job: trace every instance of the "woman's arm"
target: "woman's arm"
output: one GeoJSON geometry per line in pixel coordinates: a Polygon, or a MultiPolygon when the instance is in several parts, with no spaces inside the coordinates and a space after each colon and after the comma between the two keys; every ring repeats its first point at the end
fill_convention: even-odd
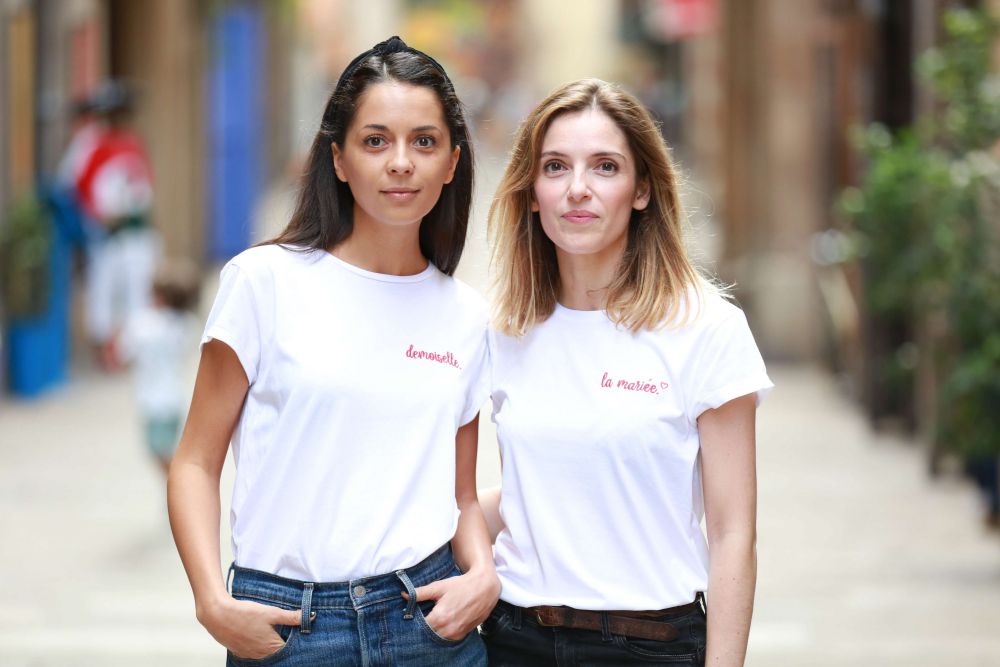
{"type": "Polygon", "coordinates": [[[505,525],[499,509],[501,493],[501,487],[497,486],[481,490],[478,494],[480,506],[484,516],[490,534],[491,542],[495,542],[498,534],[504,529],[505,525]]]}
{"type": "Polygon", "coordinates": [[[493,561],[490,534],[479,503],[476,486],[476,467],[478,440],[478,415],[473,421],[460,428],[456,436],[456,498],[461,513],[456,533],[451,542],[456,562],[464,574],[458,577],[442,580],[416,589],[418,600],[436,599],[436,604],[427,618],[428,624],[441,636],[451,639],[462,638],[488,617],[499,596],[500,586],[493,561]]]}
{"type": "Polygon", "coordinates": [[[704,412],[697,420],[701,446],[703,486],[710,560],[707,647],[706,665],[712,667],[735,667],[744,665],[753,607],[756,578],[756,540],[755,395],[751,394],[730,401],[716,409],[704,412]]]}
{"type": "Polygon", "coordinates": [[[168,504],[171,526],[179,553],[194,593],[197,618],[214,638],[238,656],[246,658],[262,658],[281,649],[283,642],[273,625],[296,625],[300,622],[299,611],[287,611],[259,604],[234,600],[227,591],[220,571],[220,477],[231,435],[239,417],[248,388],[246,375],[234,351],[223,342],[212,340],[203,347],[191,407],[179,446],[171,464],[168,482],[168,504]]]}

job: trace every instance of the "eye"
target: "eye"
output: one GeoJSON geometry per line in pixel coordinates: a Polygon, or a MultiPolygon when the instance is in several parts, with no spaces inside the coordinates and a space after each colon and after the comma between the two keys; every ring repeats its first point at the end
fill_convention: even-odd
{"type": "Polygon", "coordinates": [[[608,160],[604,160],[598,164],[596,168],[598,172],[604,174],[608,175],[617,173],[618,169],[618,165],[612,161],[608,160]]]}
{"type": "Polygon", "coordinates": [[[434,138],[428,135],[421,135],[414,141],[415,145],[419,148],[431,148],[435,146],[437,142],[434,138]]]}
{"type": "Polygon", "coordinates": [[[383,136],[379,135],[371,135],[364,138],[363,143],[367,146],[373,148],[380,148],[385,146],[387,142],[383,136]]]}
{"type": "Polygon", "coordinates": [[[556,174],[564,170],[565,166],[560,162],[552,160],[543,164],[542,169],[543,173],[550,175],[556,174]]]}

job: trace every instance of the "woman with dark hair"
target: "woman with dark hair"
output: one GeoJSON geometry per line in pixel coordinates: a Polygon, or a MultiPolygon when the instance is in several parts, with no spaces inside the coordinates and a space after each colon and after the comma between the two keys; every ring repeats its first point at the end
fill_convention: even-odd
{"type": "Polygon", "coordinates": [[[230,665],[442,665],[485,665],[485,650],[475,630],[494,604],[499,589],[475,486],[478,410],[487,395],[486,306],[478,295],[452,277],[465,242],[473,178],[472,154],[461,106],[446,73],[433,58],[393,38],[360,55],[346,68],[329,100],[308,161],[298,204],[287,228],[275,239],[241,253],[226,265],[203,338],[202,355],[189,417],[171,469],[168,490],[172,530],[195,596],[198,619],[229,652],[230,665]],[[234,560],[229,591],[219,569],[219,478],[230,440],[236,468],[231,517],[234,560]]]}
{"type": "MultiPolygon", "coordinates": [[[[772,386],[742,311],[694,268],[685,251],[676,169],[652,116],[633,96],[606,82],[589,78],[564,85],[539,104],[522,123],[489,218],[498,283],[497,331],[491,347],[493,412],[503,463],[499,506],[504,524],[496,540],[495,559],[502,586],[501,600],[482,628],[492,666],[672,664],[742,666],[753,604],[755,573],[755,408],[772,386]]],[[[495,520],[497,496],[484,493],[484,505],[495,520]]]]}

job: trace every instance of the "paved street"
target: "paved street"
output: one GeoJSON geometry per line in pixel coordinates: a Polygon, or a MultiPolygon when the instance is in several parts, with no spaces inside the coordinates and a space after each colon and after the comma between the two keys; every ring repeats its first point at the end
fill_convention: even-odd
{"type": "Polygon", "coordinates": [[[1000,666],[1000,535],[988,533],[981,525],[977,494],[961,480],[931,482],[926,478],[924,454],[913,444],[893,437],[874,437],[857,411],[839,396],[830,380],[817,372],[803,369],[781,369],[772,374],[777,387],[761,410],[758,432],[759,480],[758,592],[749,663],[753,667],[861,665],[883,667],[1000,666]]]}
{"type": "MultiPolygon", "coordinates": [[[[958,481],[927,482],[920,450],[898,439],[873,437],[857,414],[822,373],[803,368],[777,368],[773,373],[777,387],[760,414],[760,578],[750,666],[898,665],[907,667],[1000,665],[1000,539],[981,530],[974,492],[958,481]]],[[[224,654],[195,622],[186,581],[172,545],[165,517],[162,479],[140,445],[127,377],[82,376],[65,389],[37,403],[0,402],[0,556],[4,579],[0,594],[0,665],[7,667],[166,665],[221,665],[224,654]]],[[[484,428],[481,480],[488,484],[497,482],[497,460],[488,423],[484,428]]]]}

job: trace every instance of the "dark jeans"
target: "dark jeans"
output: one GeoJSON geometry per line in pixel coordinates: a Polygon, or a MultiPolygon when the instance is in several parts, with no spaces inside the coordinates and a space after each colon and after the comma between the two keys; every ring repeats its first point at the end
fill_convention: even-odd
{"type": "Polygon", "coordinates": [[[509,604],[501,600],[481,628],[481,635],[486,643],[490,667],[579,667],[659,664],[663,665],[700,667],[704,666],[706,639],[706,616],[700,608],[682,615],[661,618],[677,627],[679,634],[675,640],[659,641],[634,638],[596,631],[541,626],[532,612],[509,604]]]}

